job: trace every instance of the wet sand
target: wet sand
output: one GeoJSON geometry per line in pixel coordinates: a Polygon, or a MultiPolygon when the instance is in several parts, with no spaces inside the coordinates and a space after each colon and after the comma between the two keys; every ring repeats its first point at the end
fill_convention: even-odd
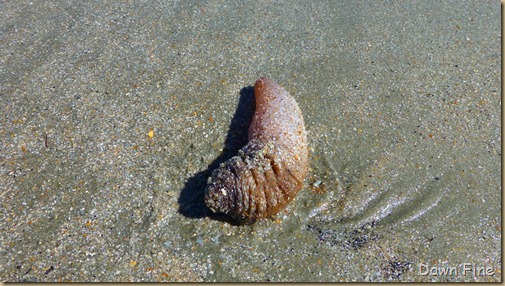
{"type": "Polygon", "coordinates": [[[16,282],[37,281],[392,281],[501,281],[501,165],[500,6],[496,1],[423,1],[415,2],[307,1],[245,2],[131,1],[90,3],[79,1],[11,1],[0,4],[0,198],[0,280],[16,282]],[[310,146],[309,174],[297,199],[273,219],[241,227],[221,216],[212,214],[204,207],[202,194],[209,173],[245,144],[254,102],[251,85],[262,75],[272,78],[292,94],[303,112],[310,146]]]}

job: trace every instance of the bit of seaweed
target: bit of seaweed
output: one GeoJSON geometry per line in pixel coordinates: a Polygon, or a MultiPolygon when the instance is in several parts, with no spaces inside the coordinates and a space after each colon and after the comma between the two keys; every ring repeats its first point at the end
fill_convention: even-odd
{"type": "Polygon", "coordinates": [[[381,266],[381,270],[382,274],[387,281],[399,280],[402,274],[406,273],[408,271],[412,268],[412,263],[409,261],[401,261],[395,256],[390,259],[384,262],[381,266]]]}
{"type": "Polygon", "coordinates": [[[362,225],[361,227],[354,229],[350,230],[344,227],[343,229],[324,229],[318,226],[314,225],[307,225],[307,230],[312,232],[316,234],[318,239],[320,243],[325,243],[333,247],[339,247],[345,250],[350,250],[348,249],[356,250],[365,246],[371,241],[379,239],[379,236],[373,229],[377,222],[376,221],[372,221],[362,225]]]}

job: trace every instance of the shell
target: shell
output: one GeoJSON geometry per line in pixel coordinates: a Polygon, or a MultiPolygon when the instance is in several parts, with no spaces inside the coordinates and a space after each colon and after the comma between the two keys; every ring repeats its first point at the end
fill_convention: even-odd
{"type": "Polygon", "coordinates": [[[283,209],[287,204],[293,200],[302,187],[307,172],[308,158],[307,138],[302,113],[295,100],[287,91],[272,80],[263,77],[256,81],[254,89],[256,108],[249,130],[249,142],[240,150],[238,155],[233,157],[214,170],[208,181],[205,193],[205,204],[214,212],[227,214],[242,224],[251,224],[262,218],[270,217],[283,209]]]}

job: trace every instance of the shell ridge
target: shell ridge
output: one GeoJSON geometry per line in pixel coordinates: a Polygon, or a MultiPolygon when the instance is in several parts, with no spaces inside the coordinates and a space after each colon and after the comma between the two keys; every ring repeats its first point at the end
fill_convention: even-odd
{"type": "Polygon", "coordinates": [[[241,187],[240,186],[239,191],[241,194],[243,199],[236,204],[238,208],[236,213],[242,213],[250,208],[251,195],[250,190],[252,188],[251,184],[255,182],[250,181],[250,176],[244,176],[241,178],[239,178],[239,183],[241,187]]]}
{"type": "Polygon", "coordinates": [[[267,205],[267,209],[273,209],[277,206],[279,201],[282,197],[278,196],[283,193],[281,191],[279,188],[279,184],[274,174],[272,169],[270,169],[264,173],[269,186],[271,187],[271,192],[267,192],[265,193],[267,205]]]}
{"type": "Polygon", "coordinates": [[[276,190],[275,191],[276,195],[275,196],[275,201],[278,202],[274,205],[278,205],[279,201],[278,197],[279,191],[282,195],[286,195],[285,194],[280,187],[280,182],[276,179],[280,176],[279,170],[281,167],[276,164],[276,159],[275,152],[268,152],[267,156],[271,171],[274,175],[275,176],[270,176],[270,184],[274,186],[275,186],[276,190]]]}
{"type": "MultiPolygon", "coordinates": [[[[255,195],[255,189],[257,188],[252,188],[249,192],[249,203],[247,207],[244,211],[247,213],[249,218],[253,218],[252,217],[256,210],[255,203],[256,198],[255,195]]],[[[252,175],[255,184],[256,184],[256,180],[251,171],[251,177],[252,175]]]]}
{"type": "Polygon", "coordinates": [[[261,182],[259,182],[259,177],[258,170],[256,169],[251,169],[251,173],[254,180],[256,184],[256,188],[254,188],[251,192],[254,198],[253,200],[254,208],[255,209],[251,208],[250,213],[253,214],[260,211],[261,210],[261,206],[259,204],[261,200],[259,197],[263,194],[265,190],[263,188],[261,182]]]}

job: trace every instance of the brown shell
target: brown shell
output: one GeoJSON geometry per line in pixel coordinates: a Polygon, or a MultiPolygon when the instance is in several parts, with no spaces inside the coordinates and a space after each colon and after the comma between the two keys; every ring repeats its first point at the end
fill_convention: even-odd
{"type": "Polygon", "coordinates": [[[277,213],[293,200],[301,188],[307,172],[308,158],[307,140],[302,113],[293,97],[283,88],[268,78],[261,78],[255,82],[254,89],[256,108],[249,130],[249,142],[240,150],[238,155],[225,162],[217,169],[213,171],[205,191],[205,203],[213,212],[226,213],[242,224],[251,224],[262,218],[268,217],[277,213]]]}

